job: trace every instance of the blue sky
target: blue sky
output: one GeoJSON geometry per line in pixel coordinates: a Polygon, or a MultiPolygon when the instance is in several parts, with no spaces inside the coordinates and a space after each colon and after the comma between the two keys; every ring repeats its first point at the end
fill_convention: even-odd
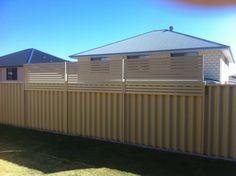
{"type": "MultiPolygon", "coordinates": [[[[232,7],[227,6],[223,7],[208,8],[199,6],[195,7],[188,5],[181,5],[172,1],[150,0],[56,0],[0,0],[0,55],[7,54],[16,51],[28,48],[35,48],[63,58],[67,60],[69,55],[105,44],[156,29],[165,29],[172,25],[176,31],[215,41],[224,44],[230,45],[236,59],[236,6],[232,7]]],[[[236,72],[236,67],[232,67],[231,72],[236,72]]]]}

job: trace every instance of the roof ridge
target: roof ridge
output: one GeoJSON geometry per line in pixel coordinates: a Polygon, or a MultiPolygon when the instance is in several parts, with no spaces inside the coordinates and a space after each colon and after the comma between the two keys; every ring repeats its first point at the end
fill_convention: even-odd
{"type": "Polygon", "coordinates": [[[68,57],[72,57],[70,58],[75,57],[76,57],[75,55],[81,54],[87,52],[97,49],[105,47],[111,45],[121,42],[131,39],[144,35],[152,32],[163,31],[167,30],[165,29],[161,29],[159,30],[153,30],[143,33],[130,37],[123,39],[122,39],[118,41],[109,43],[101,46],[100,47],[96,47],[85,51],[73,54],[68,57]]]}
{"type": "Polygon", "coordinates": [[[32,48],[31,47],[31,52],[27,61],[27,64],[30,64],[34,53],[34,50],[36,49],[32,48]]]}

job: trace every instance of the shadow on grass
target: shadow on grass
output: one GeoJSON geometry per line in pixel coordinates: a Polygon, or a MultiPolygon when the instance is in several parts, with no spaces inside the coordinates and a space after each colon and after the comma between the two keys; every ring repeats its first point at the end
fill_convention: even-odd
{"type": "Polygon", "coordinates": [[[164,175],[179,176],[189,175],[197,176],[212,175],[216,176],[229,175],[236,175],[236,163],[219,160],[212,160],[204,158],[171,153],[125,145],[98,141],[75,137],[47,133],[24,129],[15,128],[2,125],[0,127],[0,159],[2,159],[25,167],[34,169],[44,173],[53,173],[57,172],[77,169],[98,168],[108,168],[143,175],[164,175]]]}

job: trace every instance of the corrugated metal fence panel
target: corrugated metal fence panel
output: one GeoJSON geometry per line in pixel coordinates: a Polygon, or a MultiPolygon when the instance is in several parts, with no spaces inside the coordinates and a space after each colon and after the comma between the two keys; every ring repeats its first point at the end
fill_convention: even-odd
{"type": "Polygon", "coordinates": [[[162,95],[129,94],[126,94],[126,115],[125,119],[126,127],[126,131],[127,137],[126,142],[136,144],[138,144],[156,147],[164,149],[195,153],[201,153],[202,137],[202,105],[203,97],[197,96],[184,96],[162,95]]]}
{"type": "Polygon", "coordinates": [[[123,142],[155,147],[164,149],[194,153],[199,153],[211,156],[223,157],[236,159],[236,85],[206,85],[205,102],[203,102],[204,96],[189,96],[153,94],[125,93],[80,92],[76,91],[28,90],[24,90],[24,83],[0,83],[0,123],[58,132],[69,134],[123,142]],[[202,114],[205,109],[204,123],[202,114]],[[205,104],[204,110],[201,106],[205,104]]]}
{"type": "Polygon", "coordinates": [[[205,116],[205,129],[204,133],[205,139],[205,144],[204,153],[208,155],[220,157],[232,158],[236,159],[236,85],[207,85],[206,88],[205,116]]]}
{"type": "Polygon", "coordinates": [[[124,129],[123,124],[124,126],[123,115],[123,97],[121,93],[110,93],[88,92],[68,92],[68,104],[69,130],[69,134],[96,138],[117,141],[123,141],[124,129]]]}
{"type": "Polygon", "coordinates": [[[8,124],[18,126],[23,126],[24,124],[24,84],[22,83],[1,83],[0,86],[0,122],[4,124],[8,124]]]}
{"type": "Polygon", "coordinates": [[[25,116],[26,120],[25,122],[26,127],[31,128],[39,129],[43,130],[47,130],[56,132],[67,133],[67,92],[60,91],[40,90],[26,90],[25,93],[25,116]]]}

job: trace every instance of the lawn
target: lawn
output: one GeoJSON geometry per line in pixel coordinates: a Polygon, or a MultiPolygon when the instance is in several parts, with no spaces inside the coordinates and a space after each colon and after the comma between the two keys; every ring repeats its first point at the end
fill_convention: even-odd
{"type": "Polygon", "coordinates": [[[211,175],[218,176],[230,176],[236,175],[236,162],[231,162],[219,160],[212,160],[204,158],[171,153],[131,146],[87,139],[75,137],[53,134],[25,129],[14,128],[0,125],[0,176],[17,176],[38,175],[61,176],[73,175],[92,176],[92,175],[105,176],[153,175],[158,176],[207,176],[211,175]]]}

